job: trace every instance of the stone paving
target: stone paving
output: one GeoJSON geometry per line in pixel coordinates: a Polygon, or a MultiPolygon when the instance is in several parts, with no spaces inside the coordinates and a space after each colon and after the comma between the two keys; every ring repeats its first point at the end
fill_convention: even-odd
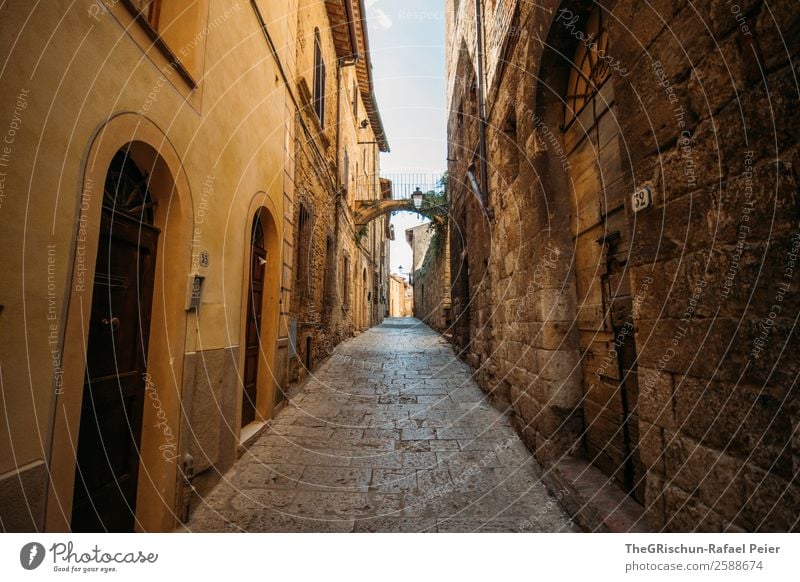
{"type": "Polygon", "coordinates": [[[575,531],[575,526],[540,481],[541,469],[501,413],[485,401],[484,395],[473,381],[468,367],[456,357],[448,343],[437,333],[415,319],[391,319],[345,343],[290,397],[290,402],[198,508],[185,528],[197,532],[239,531],[258,532],[540,532],[575,531]]]}

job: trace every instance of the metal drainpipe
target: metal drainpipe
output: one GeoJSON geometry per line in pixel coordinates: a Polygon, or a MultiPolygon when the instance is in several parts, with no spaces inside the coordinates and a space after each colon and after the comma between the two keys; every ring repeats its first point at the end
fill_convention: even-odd
{"type": "Polygon", "coordinates": [[[477,91],[479,126],[479,148],[482,201],[484,207],[488,212],[489,198],[488,167],[486,137],[486,126],[487,128],[485,105],[484,64],[484,47],[483,4],[482,0],[475,0],[475,16],[477,51],[477,91]]]}

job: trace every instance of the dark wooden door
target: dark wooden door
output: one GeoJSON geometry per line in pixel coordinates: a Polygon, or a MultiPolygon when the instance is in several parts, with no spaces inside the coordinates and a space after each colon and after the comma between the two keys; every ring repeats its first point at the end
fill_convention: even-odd
{"type": "Polygon", "coordinates": [[[87,361],[78,446],[72,521],[73,532],[130,532],[134,529],[143,409],[146,384],[146,358],[150,324],[158,230],[124,213],[104,207],[96,264],[88,343],[87,361]]]}
{"type": "Polygon", "coordinates": [[[614,474],[619,484],[640,503],[644,503],[645,471],[640,459],[639,450],[638,395],[639,391],[634,322],[632,310],[633,302],[628,274],[626,269],[628,249],[624,241],[617,233],[613,233],[603,241],[606,248],[606,269],[602,277],[604,302],[608,307],[610,323],[614,336],[612,353],[616,353],[616,370],[609,374],[616,385],[616,410],[620,424],[615,431],[616,448],[620,454],[616,462],[618,469],[614,474]]]}
{"type": "Polygon", "coordinates": [[[250,280],[248,294],[248,299],[244,372],[244,389],[242,407],[242,416],[241,427],[254,421],[256,417],[257,387],[258,381],[258,367],[260,355],[260,334],[267,254],[262,245],[263,238],[258,222],[255,228],[251,255],[250,280]]]}

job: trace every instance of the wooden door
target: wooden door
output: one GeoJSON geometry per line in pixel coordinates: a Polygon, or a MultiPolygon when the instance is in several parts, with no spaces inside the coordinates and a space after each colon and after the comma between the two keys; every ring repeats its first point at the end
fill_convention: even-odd
{"type": "Polygon", "coordinates": [[[577,320],[581,350],[584,393],[585,446],[589,460],[635,498],[643,501],[641,478],[644,472],[637,453],[638,438],[636,350],[631,308],[632,302],[627,262],[629,240],[625,218],[618,121],[614,114],[614,88],[608,67],[597,51],[607,54],[607,37],[601,11],[596,8],[586,21],[586,34],[597,40],[591,48],[580,42],[575,54],[566,98],[564,142],[570,168],[572,232],[576,254],[577,320]]]}
{"type": "MultiPolygon", "coordinates": [[[[126,192],[125,201],[129,204],[103,205],[89,328],[86,370],[78,445],[72,519],[72,530],[78,532],[129,532],[134,530],[143,409],[148,380],[146,359],[150,325],[158,230],[141,220],[149,204],[146,193],[140,195],[144,202],[140,204],[126,192]],[[133,204],[138,212],[127,212],[133,204]]],[[[134,174],[133,180],[143,189],[143,176],[134,174]]],[[[114,180],[120,180],[120,172],[114,172],[114,180]]],[[[121,192],[125,185],[116,188],[121,192]]]]}
{"type": "Polygon", "coordinates": [[[264,289],[267,259],[267,253],[264,247],[264,238],[262,225],[257,217],[254,224],[251,252],[250,275],[246,328],[245,352],[242,411],[241,427],[255,421],[258,387],[258,368],[260,356],[260,335],[264,289]]]}

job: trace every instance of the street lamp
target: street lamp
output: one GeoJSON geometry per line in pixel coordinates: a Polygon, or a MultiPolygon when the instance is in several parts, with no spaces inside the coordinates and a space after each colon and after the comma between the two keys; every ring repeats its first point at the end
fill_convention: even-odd
{"type": "Polygon", "coordinates": [[[420,209],[421,208],[424,196],[423,193],[418,186],[412,195],[413,204],[416,209],[420,209]]]}

